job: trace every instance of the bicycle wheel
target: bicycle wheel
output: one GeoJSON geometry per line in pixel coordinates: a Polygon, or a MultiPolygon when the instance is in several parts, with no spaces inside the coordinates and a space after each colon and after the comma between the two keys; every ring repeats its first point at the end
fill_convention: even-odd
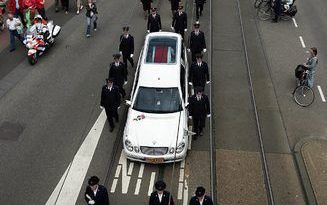
{"type": "Polygon", "coordinates": [[[269,1],[264,1],[260,4],[259,5],[257,11],[257,15],[260,20],[267,20],[271,19],[272,13],[271,2],[269,1]]]}
{"type": "Polygon", "coordinates": [[[306,107],[312,104],[314,100],[315,96],[313,90],[309,87],[305,85],[301,85],[297,87],[296,87],[293,93],[293,97],[296,103],[301,106],[304,107],[306,107]]]}

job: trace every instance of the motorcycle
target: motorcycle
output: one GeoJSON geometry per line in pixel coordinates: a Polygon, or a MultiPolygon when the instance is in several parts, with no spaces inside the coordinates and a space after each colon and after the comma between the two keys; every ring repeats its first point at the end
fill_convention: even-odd
{"type": "Polygon", "coordinates": [[[27,55],[29,63],[33,65],[37,63],[39,57],[48,49],[53,46],[55,42],[55,38],[58,37],[59,34],[61,30],[61,27],[53,24],[53,21],[49,21],[46,26],[48,28],[43,28],[41,32],[34,33],[36,32],[34,31],[28,31],[24,43],[25,44],[28,51],[27,55]]]}

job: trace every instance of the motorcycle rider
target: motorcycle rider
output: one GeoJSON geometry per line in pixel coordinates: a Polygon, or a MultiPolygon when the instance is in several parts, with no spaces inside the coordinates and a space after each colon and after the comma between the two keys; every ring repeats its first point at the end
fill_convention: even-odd
{"type": "Polygon", "coordinates": [[[49,31],[49,29],[47,25],[47,21],[43,19],[41,15],[36,15],[34,18],[33,24],[30,29],[30,32],[35,36],[39,36],[39,35],[43,36],[44,39],[42,39],[46,41],[44,42],[47,43],[48,38],[50,34],[49,31]]]}

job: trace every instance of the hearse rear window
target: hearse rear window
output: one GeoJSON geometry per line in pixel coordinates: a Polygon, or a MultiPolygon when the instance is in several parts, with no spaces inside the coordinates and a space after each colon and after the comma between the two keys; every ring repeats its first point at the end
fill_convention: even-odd
{"type": "Polygon", "coordinates": [[[146,63],[169,64],[177,63],[176,62],[177,40],[177,38],[175,37],[164,37],[160,36],[162,37],[154,37],[150,38],[148,48],[146,55],[146,63]]]}

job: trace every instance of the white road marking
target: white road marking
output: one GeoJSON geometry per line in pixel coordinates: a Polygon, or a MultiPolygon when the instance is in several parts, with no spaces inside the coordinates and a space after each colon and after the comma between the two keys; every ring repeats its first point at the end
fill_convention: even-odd
{"type": "Polygon", "coordinates": [[[129,166],[127,175],[130,176],[132,175],[134,164],[132,161],[129,166]]]}
{"type": "Polygon", "coordinates": [[[296,18],[292,18],[294,25],[297,29],[298,25],[295,19],[296,18]]]}
{"type": "Polygon", "coordinates": [[[103,110],[96,121],[86,137],[83,142],[73,159],[69,168],[67,172],[65,172],[66,176],[64,180],[60,180],[47,202],[46,205],[63,204],[75,204],[79,195],[82,186],[88,170],[90,164],[96,148],[106,121],[106,115],[104,110],[103,110]]]}
{"type": "Polygon", "coordinates": [[[134,195],[138,195],[139,193],[142,180],[143,179],[137,179],[136,187],[135,188],[134,195]]]}
{"type": "Polygon", "coordinates": [[[183,183],[180,182],[178,188],[178,195],[177,199],[180,200],[182,200],[183,196],[183,183]]]}
{"type": "Polygon", "coordinates": [[[144,168],[145,164],[143,163],[141,163],[140,170],[139,171],[138,178],[142,178],[143,176],[144,168]]]}
{"type": "Polygon", "coordinates": [[[326,100],[322,90],[320,86],[318,85],[317,87],[319,91],[322,101],[322,102],[326,102],[326,100]]]}
{"type": "Polygon", "coordinates": [[[184,169],[180,169],[179,182],[183,182],[184,180],[184,169]]]}
{"type": "Polygon", "coordinates": [[[183,205],[187,205],[188,203],[188,184],[186,179],[184,182],[184,188],[183,201],[183,205]]]}
{"type": "Polygon", "coordinates": [[[181,160],[180,168],[185,168],[185,158],[182,162],[181,160]]]}
{"type": "Polygon", "coordinates": [[[119,163],[120,164],[122,165],[122,194],[127,194],[130,181],[131,178],[132,177],[127,175],[127,159],[123,151],[122,151],[120,156],[119,163]]]}
{"type": "Polygon", "coordinates": [[[115,192],[118,180],[116,177],[113,181],[110,192],[113,193],[115,192]]]}
{"type": "Polygon", "coordinates": [[[117,165],[117,166],[115,174],[115,178],[118,178],[120,174],[121,170],[121,165],[117,165]]]}
{"type": "Polygon", "coordinates": [[[155,178],[156,172],[152,172],[151,174],[149,187],[148,192],[148,196],[150,196],[153,191],[154,182],[155,178]]]}
{"type": "Polygon", "coordinates": [[[52,205],[56,203],[57,196],[60,194],[60,190],[63,185],[65,179],[68,173],[68,171],[71,165],[71,162],[69,165],[62,176],[58,184],[53,192],[50,197],[46,204],[47,205],[52,205]]]}
{"type": "Polygon", "coordinates": [[[299,36],[300,41],[303,48],[306,48],[304,41],[302,37],[303,36],[299,36]]]}

